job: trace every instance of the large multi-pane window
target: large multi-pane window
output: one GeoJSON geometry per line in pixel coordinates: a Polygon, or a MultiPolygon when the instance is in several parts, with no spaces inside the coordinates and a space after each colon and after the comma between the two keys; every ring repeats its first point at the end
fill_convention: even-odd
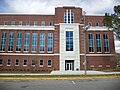
{"type": "Polygon", "coordinates": [[[45,33],[41,33],[40,36],[40,52],[44,52],[45,50],[45,33]]]}
{"type": "Polygon", "coordinates": [[[19,21],[19,26],[22,26],[22,21],[19,21]]]}
{"type": "Polygon", "coordinates": [[[12,21],[11,25],[14,26],[15,25],[15,21],[12,21]]]}
{"type": "Polygon", "coordinates": [[[94,52],[94,41],[93,34],[89,34],[88,38],[89,44],[89,52],[94,52]]]}
{"type": "Polygon", "coordinates": [[[10,32],[8,45],[8,51],[13,51],[13,47],[14,39],[14,33],[12,32],[10,32]]]}
{"type": "Polygon", "coordinates": [[[96,34],[96,42],[97,52],[101,52],[101,35],[100,34],[96,34]]]}
{"type": "Polygon", "coordinates": [[[16,51],[21,51],[22,38],[22,33],[18,33],[17,36],[16,47],[16,51]]]}
{"type": "Polygon", "coordinates": [[[99,22],[96,22],[96,26],[98,27],[99,26],[99,22]]]}
{"type": "Polygon", "coordinates": [[[109,48],[109,44],[108,35],[107,34],[103,34],[104,42],[104,52],[109,52],[110,51],[109,48]]]}
{"type": "Polygon", "coordinates": [[[25,33],[24,38],[24,51],[29,51],[29,47],[30,39],[30,33],[25,33]]]}
{"type": "Polygon", "coordinates": [[[30,25],[30,21],[26,21],[26,26],[29,26],[30,25]]]}
{"type": "Polygon", "coordinates": [[[36,51],[37,49],[37,42],[38,34],[37,33],[33,33],[32,36],[32,51],[36,51]]]}
{"type": "Polygon", "coordinates": [[[52,26],[52,21],[49,21],[49,26],[52,26]]]}
{"type": "Polygon", "coordinates": [[[41,26],[45,26],[45,21],[42,21],[41,24],[41,26]]]}
{"type": "Polygon", "coordinates": [[[64,15],[64,23],[74,23],[74,13],[72,12],[65,12],[64,15]]]}
{"type": "Polygon", "coordinates": [[[4,21],[4,26],[7,26],[8,25],[8,21],[4,21]]]}
{"type": "Polygon", "coordinates": [[[5,51],[6,39],[7,33],[3,32],[2,35],[0,48],[0,51],[5,51]]]}
{"type": "Polygon", "coordinates": [[[37,21],[34,21],[34,26],[37,26],[37,21]]]}
{"type": "Polygon", "coordinates": [[[52,52],[53,50],[53,33],[48,33],[48,52],[52,52]]]}
{"type": "Polygon", "coordinates": [[[73,51],[73,31],[66,31],[66,51],[73,51]]]}

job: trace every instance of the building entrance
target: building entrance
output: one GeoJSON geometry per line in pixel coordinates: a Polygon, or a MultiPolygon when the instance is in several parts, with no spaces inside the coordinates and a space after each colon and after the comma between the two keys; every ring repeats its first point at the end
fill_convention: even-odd
{"type": "Polygon", "coordinates": [[[74,60],[65,60],[65,70],[68,71],[74,71],[74,60]]]}

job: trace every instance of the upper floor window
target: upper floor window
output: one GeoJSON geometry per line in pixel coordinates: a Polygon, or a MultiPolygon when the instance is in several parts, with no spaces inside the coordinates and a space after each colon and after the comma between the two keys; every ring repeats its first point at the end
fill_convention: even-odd
{"type": "Polygon", "coordinates": [[[21,51],[22,39],[22,33],[19,32],[17,35],[16,47],[16,51],[21,51]]]}
{"type": "Polygon", "coordinates": [[[64,14],[64,23],[74,23],[74,14],[75,13],[71,12],[71,10],[67,10],[64,14]]]}
{"type": "Polygon", "coordinates": [[[36,51],[37,49],[37,42],[38,34],[37,33],[33,33],[32,36],[32,51],[36,51]]]}
{"type": "Polygon", "coordinates": [[[8,51],[13,51],[13,47],[14,39],[14,33],[12,32],[10,32],[8,45],[8,51]]]}
{"type": "Polygon", "coordinates": [[[100,34],[96,34],[96,42],[97,52],[101,52],[101,47],[102,49],[101,42],[101,35],[100,34]]]}
{"type": "Polygon", "coordinates": [[[30,21],[26,21],[26,26],[29,26],[30,25],[30,21]]]}
{"type": "Polygon", "coordinates": [[[6,39],[7,33],[3,32],[2,35],[0,46],[0,51],[5,51],[6,39]]]}
{"type": "Polygon", "coordinates": [[[91,26],[92,26],[92,22],[88,22],[88,25],[91,26]]]}
{"type": "Polygon", "coordinates": [[[94,41],[93,34],[89,34],[88,38],[89,44],[89,52],[94,52],[94,41]]]}
{"type": "Polygon", "coordinates": [[[8,25],[8,21],[4,21],[4,26],[7,26],[8,25]]]}
{"type": "Polygon", "coordinates": [[[41,26],[45,26],[45,21],[42,21],[41,24],[41,26]]]}
{"type": "Polygon", "coordinates": [[[30,39],[30,33],[25,33],[24,38],[24,51],[29,51],[29,47],[30,39]]]}
{"type": "Polygon", "coordinates": [[[15,25],[15,21],[12,21],[11,25],[14,26],[15,25]]]}
{"type": "Polygon", "coordinates": [[[19,26],[22,26],[22,21],[19,21],[19,26]]]}
{"type": "Polygon", "coordinates": [[[52,21],[50,21],[49,24],[49,26],[52,26],[52,21]]]}
{"type": "Polygon", "coordinates": [[[53,33],[48,33],[48,52],[52,52],[53,50],[53,33]]]}
{"type": "Polygon", "coordinates": [[[37,26],[37,21],[34,21],[34,26],[37,26]]]}
{"type": "Polygon", "coordinates": [[[40,52],[44,52],[45,50],[45,33],[41,33],[40,36],[40,52]]]}
{"type": "Polygon", "coordinates": [[[73,51],[73,31],[66,31],[66,51],[73,51]]]}
{"type": "Polygon", "coordinates": [[[104,20],[103,22],[103,27],[105,27],[106,26],[106,22],[104,20]]]}
{"type": "Polygon", "coordinates": [[[36,62],[36,60],[32,60],[32,63],[31,61],[32,66],[35,66],[36,62]]]}
{"type": "Polygon", "coordinates": [[[99,22],[96,22],[96,26],[98,27],[99,26],[99,22]]]}
{"type": "Polygon", "coordinates": [[[109,45],[108,34],[103,34],[104,42],[104,52],[109,52],[110,50],[109,49],[109,45]]]}

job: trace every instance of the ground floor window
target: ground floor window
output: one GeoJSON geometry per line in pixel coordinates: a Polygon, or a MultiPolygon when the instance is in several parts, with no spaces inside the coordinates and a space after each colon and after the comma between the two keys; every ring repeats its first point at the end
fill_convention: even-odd
{"type": "Polygon", "coordinates": [[[0,66],[2,66],[2,62],[3,63],[1,58],[0,61],[0,66]]]}
{"type": "Polygon", "coordinates": [[[23,65],[26,66],[27,66],[27,60],[24,60],[23,65]]]}
{"type": "Polygon", "coordinates": [[[36,62],[35,60],[32,60],[32,66],[35,66],[36,62]]]}
{"type": "Polygon", "coordinates": [[[43,60],[40,60],[40,67],[43,67],[43,62],[44,64],[43,60]]]}
{"type": "Polygon", "coordinates": [[[48,67],[51,67],[52,65],[52,60],[48,60],[48,67]]]}
{"type": "Polygon", "coordinates": [[[11,65],[11,61],[12,60],[8,59],[7,64],[7,66],[10,66],[11,65]]]}
{"type": "Polygon", "coordinates": [[[18,66],[19,66],[19,60],[16,59],[15,65],[18,66]]]}

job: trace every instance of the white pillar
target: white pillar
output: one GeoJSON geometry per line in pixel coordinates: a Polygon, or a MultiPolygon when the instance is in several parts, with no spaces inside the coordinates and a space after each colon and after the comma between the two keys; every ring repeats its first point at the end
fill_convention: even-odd
{"type": "Polygon", "coordinates": [[[71,22],[71,9],[70,11],[70,24],[71,22]]]}
{"type": "Polygon", "coordinates": [[[67,16],[67,24],[68,22],[68,10],[66,10],[67,16]]]}

